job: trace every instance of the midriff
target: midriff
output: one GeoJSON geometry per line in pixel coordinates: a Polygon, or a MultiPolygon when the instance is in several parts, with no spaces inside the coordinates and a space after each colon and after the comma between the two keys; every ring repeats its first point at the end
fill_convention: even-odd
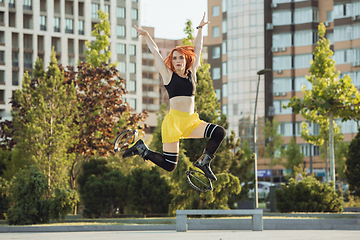
{"type": "Polygon", "coordinates": [[[194,113],[195,100],[195,96],[178,96],[170,99],[170,109],[172,109],[177,110],[183,112],[190,112],[190,114],[194,113]]]}

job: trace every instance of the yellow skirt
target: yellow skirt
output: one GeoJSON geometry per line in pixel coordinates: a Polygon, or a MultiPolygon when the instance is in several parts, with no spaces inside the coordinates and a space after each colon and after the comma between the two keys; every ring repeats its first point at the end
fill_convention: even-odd
{"type": "Polygon", "coordinates": [[[182,112],[174,109],[170,109],[170,111],[165,117],[162,123],[162,142],[165,143],[177,142],[181,139],[187,138],[195,128],[197,128],[202,122],[207,123],[204,121],[200,120],[197,113],[190,114],[189,112],[182,112]]]}

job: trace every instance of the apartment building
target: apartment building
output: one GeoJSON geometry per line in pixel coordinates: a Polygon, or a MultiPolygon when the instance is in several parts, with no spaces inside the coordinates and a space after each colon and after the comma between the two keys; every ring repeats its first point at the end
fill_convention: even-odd
{"type": "Polygon", "coordinates": [[[0,113],[3,118],[10,118],[11,106],[9,102],[13,92],[21,86],[23,73],[27,71],[31,74],[37,57],[43,60],[45,67],[48,66],[52,47],[55,48],[58,63],[67,66],[75,66],[79,61],[86,61],[83,53],[85,49],[85,41],[94,40],[91,34],[95,24],[99,22],[98,13],[99,8],[108,13],[111,26],[111,34],[110,38],[112,55],[111,62],[118,62],[118,68],[122,77],[126,80],[127,88],[130,92],[126,97],[127,102],[138,112],[142,111],[141,44],[133,25],[139,25],[139,4],[137,0],[0,0],[0,113]]]}
{"type": "MultiPolygon", "coordinates": [[[[279,131],[283,136],[285,147],[293,136],[305,157],[305,167],[310,171],[310,165],[319,178],[325,174],[325,162],[319,158],[319,147],[306,143],[300,136],[301,124],[304,120],[302,116],[293,114],[291,109],[282,109],[283,105],[288,103],[293,96],[302,97],[302,85],[311,90],[311,85],[306,79],[310,66],[310,61],[318,39],[317,30],[319,22],[324,22],[327,29],[326,37],[331,40],[331,47],[334,51],[337,70],[350,75],[356,88],[360,86],[360,1],[342,0],[269,0],[208,0],[208,7],[210,24],[209,31],[209,62],[212,66],[212,76],[216,90],[219,94],[223,112],[227,114],[230,125],[230,130],[235,130],[237,136],[252,143],[254,107],[257,76],[256,72],[267,67],[274,71],[261,77],[257,112],[258,160],[258,170],[268,170],[270,161],[264,157],[264,136],[261,129],[266,119],[276,119],[280,124],[279,131]]],[[[341,119],[337,120],[344,135],[344,141],[350,141],[357,133],[358,123],[354,121],[341,123],[341,119]]],[[[273,168],[272,173],[276,181],[285,172],[280,164],[273,168]]],[[[310,126],[310,133],[317,134],[320,128],[314,124],[310,126]]]]}

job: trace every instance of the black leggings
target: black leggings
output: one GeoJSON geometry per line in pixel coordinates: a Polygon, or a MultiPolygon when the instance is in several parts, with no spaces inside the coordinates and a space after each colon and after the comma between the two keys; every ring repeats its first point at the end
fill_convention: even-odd
{"type": "MultiPolygon", "coordinates": [[[[209,123],[206,128],[204,132],[204,138],[210,138],[207,144],[205,149],[205,153],[212,155],[216,152],[225,137],[226,133],[225,129],[223,127],[209,123]]],[[[172,171],[176,168],[178,160],[178,153],[163,152],[163,154],[150,150],[149,150],[147,155],[143,158],[146,160],[149,160],[161,167],[167,171],[172,171]]]]}

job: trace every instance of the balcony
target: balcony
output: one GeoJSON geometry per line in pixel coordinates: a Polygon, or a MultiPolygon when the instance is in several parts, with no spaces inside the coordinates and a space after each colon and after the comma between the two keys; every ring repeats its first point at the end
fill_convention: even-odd
{"type": "Polygon", "coordinates": [[[73,34],[73,29],[66,28],[65,31],[65,33],[73,34]]]}
{"type": "Polygon", "coordinates": [[[158,86],[160,83],[159,79],[155,79],[143,78],[142,84],[149,85],[154,85],[158,86]]]}
{"type": "Polygon", "coordinates": [[[60,27],[54,27],[54,32],[60,32],[60,27]]]}
{"type": "Polygon", "coordinates": [[[24,68],[27,68],[32,69],[32,63],[30,62],[24,62],[24,68]]]}
{"type": "MultiPolygon", "coordinates": [[[[23,10],[32,10],[32,6],[30,5],[23,5],[23,10]]],[[[9,3],[9,5],[10,5],[10,4],[9,3]]]]}
{"type": "Polygon", "coordinates": [[[9,8],[15,8],[15,3],[9,3],[9,8]]]}
{"type": "Polygon", "coordinates": [[[19,62],[17,61],[12,61],[12,67],[18,67],[19,66],[19,62]]]}
{"type": "Polygon", "coordinates": [[[84,30],[79,30],[79,35],[84,35],[84,30]]]}
{"type": "Polygon", "coordinates": [[[46,31],[46,25],[40,25],[40,30],[45,31],[46,31]]]}
{"type": "Polygon", "coordinates": [[[151,91],[143,91],[143,97],[155,98],[159,98],[160,95],[159,92],[151,91]]]}
{"type": "Polygon", "coordinates": [[[142,71],[145,72],[158,72],[157,68],[155,67],[157,66],[152,66],[142,65],[142,71]]]}

